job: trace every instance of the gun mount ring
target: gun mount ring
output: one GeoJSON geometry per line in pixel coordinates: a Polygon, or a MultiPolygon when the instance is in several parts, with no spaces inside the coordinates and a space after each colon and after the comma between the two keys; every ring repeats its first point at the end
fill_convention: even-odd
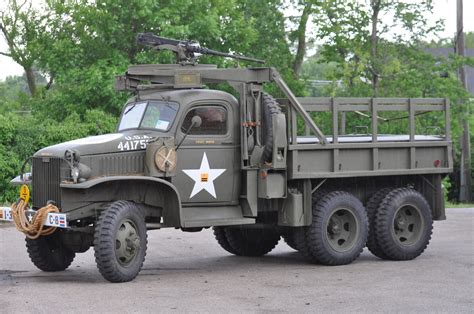
{"type": "Polygon", "coordinates": [[[167,172],[173,171],[175,169],[176,165],[176,152],[174,148],[175,147],[163,146],[156,151],[155,156],[155,163],[157,167],[160,171],[167,172]]]}

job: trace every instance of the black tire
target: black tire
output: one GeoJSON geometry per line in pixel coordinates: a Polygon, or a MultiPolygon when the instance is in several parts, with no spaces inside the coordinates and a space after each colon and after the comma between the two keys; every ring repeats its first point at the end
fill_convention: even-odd
{"type": "Polygon", "coordinates": [[[431,238],[433,224],[432,215],[429,205],[423,196],[418,192],[410,188],[400,188],[392,191],[385,197],[377,210],[375,220],[375,232],[377,243],[387,258],[393,260],[410,260],[415,258],[421,254],[427,247],[431,238]]]}
{"type": "Polygon", "coordinates": [[[308,227],[306,234],[306,244],[309,250],[310,261],[326,265],[343,265],[348,264],[355,260],[361,253],[367,240],[368,232],[368,221],[367,214],[362,204],[356,197],[349,193],[340,191],[335,191],[327,194],[318,201],[313,202],[313,218],[311,226],[308,227]]]}
{"type": "Polygon", "coordinates": [[[225,250],[230,253],[235,255],[236,253],[236,251],[232,248],[227,239],[226,233],[225,231],[225,227],[213,227],[214,234],[215,238],[220,246],[225,250]]]}
{"type": "Polygon", "coordinates": [[[262,158],[263,162],[272,162],[273,146],[273,128],[272,117],[273,115],[283,113],[277,101],[271,96],[268,94],[264,93],[262,94],[263,116],[263,125],[262,130],[264,150],[263,151],[262,158]]]}
{"type": "Polygon", "coordinates": [[[292,229],[291,234],[288,234],[287,236],[291,242],[292,246],[287,242],[288,245],[299,252],[302,256],[306,258],[310,258],[309,247],[308,249],[306,238],[307,227],[296,227],[292,229]]]}
{"type": "Polygon", "coordinates": [[[145,220],[143,215],[135,203],[126,201],[116,201],[100,214],[95,230],[94,237],[94,244],[95,258],[99,271],[105,279],[111,282],[125,282],[133,280],[139,273],[145,259],[147,243],[147,237],[145,220]]]}
{"type": "Polygon", "coordinates": [[[291,230],[281,235],[286,244],[291,248],[297,251],[299,251],[298,244],[296,240],[295,239],[295,230],[291,230]]]}
{"type": "Polygon", "coordinates": [[[382,201],[390,192],[392,189],[388,188],[384,188],[376,192],[369,200],[366,207],[369,223],[369,231],[367,243],[366,242],[367,247],[372,254],[382,259],[386,259],[388,258],[383,252],[376,240],[375,229],[375,220],[376,212],[382,201]]]}
{"type": "Polygon", "coordinates": [[[26,243],[27,251],[31,260],[36,267],[43,271],[49,272],[62,271],[68,268],[74,259],[75,257],[75,253],[67,249],[62,243],[59,232],[55,232],[54,234],[46,236],[42,236],[37,239],[31,240],[33,239],[26,238],[26,243]]]}
{"type": "Polygon", "coordinates": [[[273,230],[265,228],[247,227],[240,226],[238,227],[225,227],[225,231],[228,242],[235,253],[232,254],[243,256],[261,256],[270,252],[278,243],[280,239],[280,235],[273,230]]]}
{"type": "MultiPolygon", "coordinates": [[[[292,244],[291,246],[285,237],[284,238],[289,246],[298,251],[306,258],[311,259],[308,245],[307,244],[306,237],[307,227],[298,227],[294,228],[291,228],[289,232],[285,235],[292,244]]],[[[324,195],[329,192],[325,190],[316,190],[312,195],[312,202],[315,203],[319,201],[324,195]]]]}

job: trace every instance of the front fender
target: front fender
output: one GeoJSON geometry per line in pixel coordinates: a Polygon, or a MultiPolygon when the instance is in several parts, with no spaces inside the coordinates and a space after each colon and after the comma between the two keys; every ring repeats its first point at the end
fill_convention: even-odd
{"type": "Polygon", "coordinates": [[[179,194],[175,186],[169,182],[160,178],[140,176],[111,176],[109,177],[102,177],[75,184],[69,183],[65,183],[61,184],[61,191],[63,212],[67,212],[95,203],[107,203],[119,200],[127,200],[146,205],[162,210],[163,224],[170,227],[181,227],[182,223],[181,202],[179,194]]]}

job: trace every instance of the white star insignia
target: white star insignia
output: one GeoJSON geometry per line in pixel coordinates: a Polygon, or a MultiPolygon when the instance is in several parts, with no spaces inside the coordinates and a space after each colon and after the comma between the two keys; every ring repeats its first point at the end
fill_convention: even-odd
{"type": "Polygon", "coordinates": [[[194,187],[191,193],[190,198],[191,198],[201,191],[205,190],[215,198],[217,198],[213,181],[221,175],[227,169],[210,169],[209,164],[206,153],[204,152],[200,167],[199,169],[181,170],[188,176],[195,181],[194,187]]]}

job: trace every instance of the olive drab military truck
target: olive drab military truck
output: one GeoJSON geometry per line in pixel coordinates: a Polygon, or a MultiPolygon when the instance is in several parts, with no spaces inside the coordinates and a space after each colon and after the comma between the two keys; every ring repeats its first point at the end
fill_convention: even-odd
{"type": "Polygon", "coordinates": [[[169,49],[177,55],[177,64],[135,65],[116,81],[117,89],[134,93],[124,107],[115,133],[78,139],[41,149],[30,158],[32,173],[24,171],[11,183],[22,185],[23,196],[11,207],[1,209],[2,220],[14,220],[18,228],[27,234],[26,247],[32,262],[42,271],[62,271],[70,265],[76,254],[94,248],[97,266],[104,278],[112,282],[132,281],[142,268],[147,248],[147,230],[171,227],[192,233],[211,227],[220,246],[231,254],[246,256],[259,256],[269,253],[282,238],[310,262],[328,265],[348,264],[357,259],[365,246],[380,259],[409,260],[417,257],[425,250],[431,238],[433,221],[446,219],[441,180],[452,170],[453,164],[450,131],[449,104],[446,99],[378,98],[297,98],[291,91],[275,69],[266,67],[222,68],[196,63],[199,54],[213,54],[256,62],[261,61],[237,55],[230,55],[200,47],[196,42],[171,40],[148,34],[139,34],[138,41],[158,50],[169,49]],[[419,130],[416,122],[420,113],[438,112],[442,117],[444,131],[430,136],[419,130]],[[352,111],[368,116],[370,132],[351,134],[345,133],[342,116],[352,111]],[[398,112],[406,121],[406,134],[379,134],[378,130],[387,112],[398,112]],[[275,83],[285,97],[277,100],[262,90],[265,83],[275,83]],[[237,98],[229,93],[208,88],[214,83],[228,83],[235,91],[237,98]],[[331,134],[324,134],[312,118],[324,114],[330,117],[324,121],[331,134]],[[28,185],[32,188],[31,201],[27,196],[28,185]]]}

